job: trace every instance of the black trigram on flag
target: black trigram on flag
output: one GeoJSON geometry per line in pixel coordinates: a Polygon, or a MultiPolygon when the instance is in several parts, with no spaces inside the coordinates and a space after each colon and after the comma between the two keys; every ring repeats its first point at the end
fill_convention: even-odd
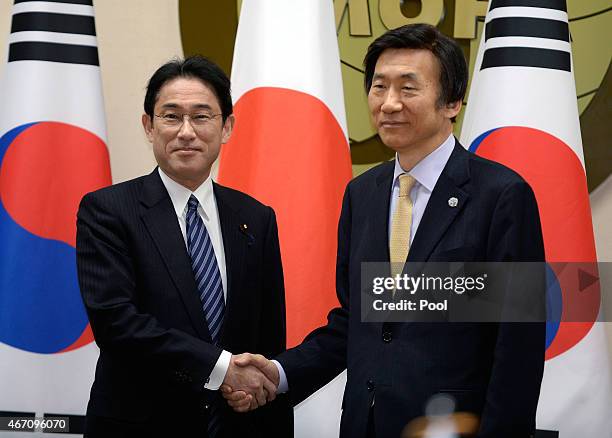
{"type": "Polygon", "coordinates": [[[569,48],[570,38],[566,5],[566,0],[492,0],[489,11],[488,20],[485,25],[485,36],[486,47],[480,69],[511,66],[547,68],[571,72],[571,58],[569,48]]]}
{"type": "Polygon", "coordinates": [[[9,40],[9,53],[8,62],[30,60],[47,61],[78,64],[99,65],[94,18],[93,0],[48,0],[44,1],[26,0],[14,0],[11,34],[9,40]]]}

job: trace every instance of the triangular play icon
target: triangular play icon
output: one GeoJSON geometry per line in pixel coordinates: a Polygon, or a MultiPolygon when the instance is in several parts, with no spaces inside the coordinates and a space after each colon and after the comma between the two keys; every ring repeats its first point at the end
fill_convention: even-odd
{"type": "Polygon", "coordinates": [[[595,276],[594,276],[590,273],[583,270],[579,268],[578,270],[579,290],[581,292],[596,282],[599,281],[599,277],[595,276]]]}

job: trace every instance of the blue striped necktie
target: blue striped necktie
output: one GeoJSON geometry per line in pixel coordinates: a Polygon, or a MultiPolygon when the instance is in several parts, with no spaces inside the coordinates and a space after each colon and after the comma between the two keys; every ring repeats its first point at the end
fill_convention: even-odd
{"type": "MultiPolygon", "coordinates": [[[[197,211],[199,203],[195,196],[191,195],[188,202],[188,209],[186,219],[186,230],[188,245],[188,249],[192,262],[192,267],[210,334],[214,344],[218,345],[225,306],[220,272],[210,237],[202,220],[197,211]]],[[[208,427],[208,433],[210,438],[218,436],[220,429],[220,421],[218,407],[211,403],[208,427]]]]}

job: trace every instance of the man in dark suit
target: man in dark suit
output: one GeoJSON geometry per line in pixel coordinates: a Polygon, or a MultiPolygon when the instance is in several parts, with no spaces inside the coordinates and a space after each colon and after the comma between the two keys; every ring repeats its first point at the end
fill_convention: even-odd
{"type": "MultiPolygon", "coordinates": [[[[411,25],[388,31],[371,44],[365,59],[365,82],[372,119],[383,142],[397,153],[394,161],[381,164],[351,181],[346,189],[339,226],[337,268],[337,293],[341,306],[330,312],[327,325],[312,332],[302,344],[279,355],[273,363],[258,355],[241,358],[239,365],[257,365],[296,400],[304,398],[347,367],[347,382],[344,396],[340,434],[341,438],[398,437],[406,424],[424,415],[427,401],[436,394],[447,394],[454,399],[457,411],[470,412],[480,419],[478,438],[528,438],[534,433],[536,410],[544,362],[545,331],[543,323],[369,323],[361,321],[361,262],[477,261],[482,262],[521,261],[544,261],[544,251],[537,204],[530,186],[517,174],[503,166],[468,153],[452,136],[452,121],[459,112],[467,85],[468,71],[463,55],[457,44],[430,25],[411,25]]],[[[243,393],[225,388],[227,401],[238,411],[249,410],[243,393]]]]}
{"type": "Polygon", "coordinates": [[[256,367],[236,367],[236,354],[252,350],[271,357],[285,351],[285,311],[283,276],[274,211],[247,195],[212,182],[210,172],[222,144],[228,141],[234,123],[229,80],[220,68],[201,56],[165,63],[150,77],[141,120],[159,166],[151,174],[88,194],[82,200],[78,214],[77,253],[79,284],[100,354],[87,412],[85,436],[106,438],[163,436],[200,437],[268,436],[271,429],[286,437],[293,434],[293,412],[283,397],[246,417],[233,412],[224,402],[217,389],[223,383],[244,389],[255,408],[274,398],[276,388],[256,367]]]}

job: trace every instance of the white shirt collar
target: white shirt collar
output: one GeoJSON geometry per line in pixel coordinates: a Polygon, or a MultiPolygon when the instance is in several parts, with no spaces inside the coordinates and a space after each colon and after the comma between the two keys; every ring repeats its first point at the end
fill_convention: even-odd
{"type": "Polygon", "coordinates": [[[430,192],[432,191],[447,162],[451,155],[455,144],[455,139],[452,133],[448,138],[438,147],[420,161],[408,172],[407,172],[400,166],[398,154],[396,152],[393,185],[397,183],[399,176],[405,173],[410,174],[416,181],[430,192]]]}
{"type": "Polygon", "coordinates": [[[212,213],[211,209],[212,207],[211,203],[214,202],[214,195],[212,181],[210,176],[193,192],[189,189],[183,186],[172,179],[158,167],[158,171],[163,184],[166,188],[171,199],[174,208],[178,217],[181,217],[186,211],[188,200],[192,194],[197,198],[203,213],[205,219],[209,219],[212,213]]]}

